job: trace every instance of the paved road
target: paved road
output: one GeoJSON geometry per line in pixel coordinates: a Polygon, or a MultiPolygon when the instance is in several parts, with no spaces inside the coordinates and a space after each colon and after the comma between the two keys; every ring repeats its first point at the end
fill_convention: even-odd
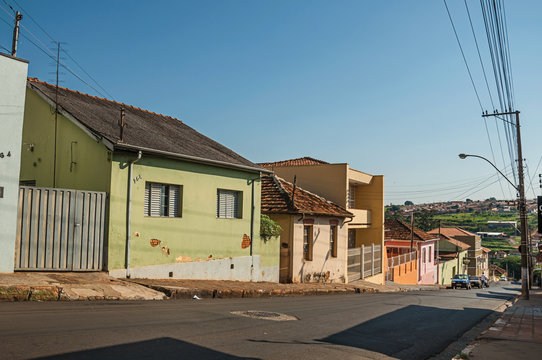
{"type": "Polygon", "coordinates": [[[518,293],[519,286],[505,284],[488,289],[426,291],[407,293],[365,294],[249,299],[224,299],[133,302],[88,302],[0,303],[0,357],[4,359],[19,358],[113,359],[167,358],[190,359],[345,359],[375,358],[424,359],[438,353],[511,297],[518,293]],[[272,321],[239,316],[230,312],[252,310],[286,313],[300,319],[292,321],[272,321]]]}

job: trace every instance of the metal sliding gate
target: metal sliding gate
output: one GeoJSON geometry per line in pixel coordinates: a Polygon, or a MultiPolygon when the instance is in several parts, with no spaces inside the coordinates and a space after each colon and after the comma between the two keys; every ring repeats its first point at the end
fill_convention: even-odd
{"type": "Polygon", "coordinates": [[[53,188],[20,187],[19,194],[15,259],[15,270],[86,271],[101,271],[103,263],[103,251],[105,224],[106,192],[84,191],[53,188]]]}

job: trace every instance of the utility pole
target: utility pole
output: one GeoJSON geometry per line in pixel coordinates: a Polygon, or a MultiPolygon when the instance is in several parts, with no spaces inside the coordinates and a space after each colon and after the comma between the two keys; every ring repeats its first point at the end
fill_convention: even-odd
{"type": "Polygon", "coordinates": [[[520,223],[521,241],[520,245],[521,253],[521,274],[522,288],[521,299],[528,300],[529,298],[529,283],[528,256],[527,236],[528,231],[526,211],[526,204],[524,186],[524,175],[520,128],[520,121],[519,117],[520,111],[510,111],[510,112],[487,114],[482,114],[482,117],[496,116],[511,115],[515,115],[516,119],[515,125],[516,127],[517,143],[518,165],[518,170],[519,184],[516,188],[519,194],[519,204],[518,204],[520,215],[520,223]]]}
{"type": "Polygon", "coordinates": [[[60,49],[61,43],[57,41],[57,52],[56,71],[56,75],[55,98],[55,118],[54,125],[55,123],[54,130],[54,148],[53,171],[53,187],[56,187],[56,181],[57,147],[57,139],[58,117],[58,103],[59,81],[59,75],[60,53],[60,49]]]}
{"type": "Polygon", "coordinates": [[[20,19],[21,21],[23,17],[22,14],[18,11],[16,11],[15,18],[15,24],[13,32],[12,46],[12,50],[11,54],[12,56],[16,56],[19,33],[19,25],[20,19]]]}

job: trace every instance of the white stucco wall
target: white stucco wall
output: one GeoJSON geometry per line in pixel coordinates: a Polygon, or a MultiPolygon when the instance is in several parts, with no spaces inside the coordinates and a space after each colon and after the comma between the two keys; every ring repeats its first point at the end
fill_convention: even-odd
{"type": "Polygon", "coordinates": [[[293,232],[293,265],[292,278],[293,282],[314,282],[318,281],[341,282],[345,282],[347,262],[347,226],[343,224],[341,219],[338,223],[337,240],[337,257],[332,257],[330,250],[330,217],[315,217],[305,218],[314,220],[313,227],[313,261],[304,260],[303,255],[303,234],[304,220],[296,216],[293,232]],[[329,271],[329,278],[325,275],[329,271]]]}
{"type": "Polygon", "coordinates": [[[0,185],[3,189],[3,194],[0,200],[0,273],[14,272],[14,258],[18,196],[22,133],[28,62],[0,53],[0,122],[1,126],[0,137],[0,185]]]}

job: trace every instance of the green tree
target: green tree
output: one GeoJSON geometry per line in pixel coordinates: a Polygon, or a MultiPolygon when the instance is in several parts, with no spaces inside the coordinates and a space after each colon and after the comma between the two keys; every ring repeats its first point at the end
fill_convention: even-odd
{"type": "Polygon", "coordinates": [[[277,224],[265,214],[261,214],[260,233],[260,237],[266,242],[273,237],[281,236],[279,235],[282,230],[281,226],[277,224]]]}
{"type": "Polygon", "coordinates": [[[410,206],[415,204],[411,201],[405,201],[404,204],[406,206],[410,206]]]}
{"type": "Polygon", "coordinates": [[[439,220],[435,218],[436,212],[435,210],[427,210],[425,209],[421,211],[414,214],[414,219],[415,227],[416,227],[424,231],[428,231],[438,227],[439,220]]]}

